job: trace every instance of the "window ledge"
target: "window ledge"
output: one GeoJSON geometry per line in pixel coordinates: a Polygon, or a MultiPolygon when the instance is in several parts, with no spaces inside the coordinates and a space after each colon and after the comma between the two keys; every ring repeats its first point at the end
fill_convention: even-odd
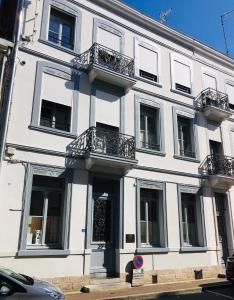
{"type": "Polygon", "coordinates": [[[21,250],[17,252],[17,256],[20,257],[27,257],[44,256],[67,256],[71,253],[70,252],[69,250],[49,249],[37,249],[31,250],[32,249],[28,250],[21,250]]]}
{"type": "Polygon", "coordinates": [[[188,161],[196,163],[200,163],[200,160],[196,158],[189,157],[177,155],[174,155],[174,158],[177,159],[188,161]]]}
{"type": "Polygon", "coordinates": [[[47,40],[41,39],[39,39],[39,43],[40,42],[48,46],[50,46],[57,49],[67,53],[73,55],[73,56],[79,54],[73,50],[67,48],[54,43],[47,40]]]}
{"type": "Polygon", "coordinates": [[[60,130],[47,127],[32,125],[33,124],[29,125],[29,127],[30,129],[39,131],[43,132],[57,135],[70,138],[77,138],[77,135],[75,135],[69,132],[62,131],[60,130]]]}
{"type": "Polygon", "coordinates": [[[159,151],[151,149],[143,148],[137,148],[136,151],[139,152],[151,154],[162,156],[166,156],[166,153],[164,152],[159,151]]]}
{"type": "Polygon", "coordinates": [[[135,79],[149,84],[156,86],[160,88],[162,88],[162,84],[158,82],[155,82],[139,76],[134,76],[135,79]]]}
{"type": "Polygon", "coordinates": [[[187,247],[185,246],[180,248],[180,252],[204,252],[208,251],[208,248],[206,247],[199,247],[187,246],[187,247]]]}
{"type": "Polygon", "coordinates": [[[191,99],[195,99],[196,98],[192,95],[178,90],[174,89],[170,89],[171,92],[176,93],[180,95],[182,95],[191,99]]]}
{"type": "Polygon", "coordinates": [[[140,247],[142,248],[137,248],[136,251],[138,253],[167,253],[169,252],[169,248],[165,248],[155,247],[157,248],[152,247],[152,248],[150,247],[146,248],[148,247],[140,247]]]}

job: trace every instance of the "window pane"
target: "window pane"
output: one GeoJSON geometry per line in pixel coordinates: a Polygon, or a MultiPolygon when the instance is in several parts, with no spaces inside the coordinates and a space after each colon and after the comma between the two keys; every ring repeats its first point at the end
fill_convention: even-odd
{"type": "Polygon", "coordinates": [[[48,200],[47,221],[46,228],[45,243],[48,244],[54,244],[59,243],[59,233],[61,234],[60,226],[61,220],[62,199],[62,194],[61,192],[53,191],[48,194],[48,200]]]}
{"type": "Polygon", "coordinates": [[[59,20],[54,16],[53,15],[53,10],[51,10],[51,14],[49,26],[49,33],[48,37],[49,41],[56,43],[59,43],[59,26],[60,28],[59,20]]]}
{"type": "Polygon", "coordinates": [[[146,243],[146,222],[145,221],[141,221],[140,223],[141,227],[141,243],[146,243]]]}
{"type": "Polygon", "coordinates": [[[27,238],[27,244],[41,244],[42,242],[42,222],[43,218],[44,202],[44,193],[40,191],[32,191],[31,199],[30,212],[28,223],[27,238]]]}
{"type": "Polygon", "coordinates": [[[70,117],[71,111],[70,107],[63,105],[56,104],[55,115],[55,128],[58,129],[66,131],[70,131],[70,117]]]}
{"type": "Polygon", "coordinates": [[[60,189],[64,189],[65,185],[65,178],[61,177],[62,178],[57,177],[53,177],[37,175],[34,175],[33,178],[33,186],[42,187],[46,187],[60,189]]]}
{"type": "Polygon", "coordinates": [[[51,102],[44,100],[42,100],[41,112],[40,125],[43,126],[49,127],[53,127],[53,106],[51,102]]]}
{"type": "Polygon", "coordinates": [[[157,135],[158,137],[158,110],[154,108],[143,105],[140,105],[140,143],[142,147],[159,150],[158,140],[157,135]]]}
{"type": "Polygon", "coordinates": [[[191,119],[178,116],[178,139],[179,155],[191,157],[194,157],[194,155],[192,147],[192,142],[191,129],[192,124],[191,123],[191,119]]]}
{"type": "Polygon", "coordinates": [[[71,25],[63,24],[62,26],[62,30],[61,45],[68,48],[72,49],[73,47],[73,30],[71,25]]]}

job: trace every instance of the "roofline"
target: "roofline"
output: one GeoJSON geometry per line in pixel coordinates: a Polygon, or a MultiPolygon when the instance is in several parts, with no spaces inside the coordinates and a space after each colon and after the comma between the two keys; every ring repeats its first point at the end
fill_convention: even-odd
{"type": "Polygon", "coordinates": [[[219,63],[225,64],[228,67],[234,69],[234,60],[226,55],[206,45],[201,42],[175,30],[146,15],[124,3],[119,0],[88,0],[113,12],[140,26],[172,41],[194,52],[196,52],[216,60],[219,63]]]}

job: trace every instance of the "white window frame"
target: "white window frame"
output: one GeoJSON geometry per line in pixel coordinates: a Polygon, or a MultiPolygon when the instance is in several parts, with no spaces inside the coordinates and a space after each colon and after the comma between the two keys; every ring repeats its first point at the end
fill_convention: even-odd
{"type": "Polygon", "coordinates": [[[72,4],[70,1],[64,0],[44,0],[43,7],[41,26],[40,39],[39,41],[50,46],[69,53],[73,55],[75,54],[79,54],[80,53],[81,41],[81,32],[82,16],[81,12],[78,8],[77,5],[72,4]],[[50,17],[50,15],[51,7],[58,10],[63,13],[66,14],[73,16],[75,18],[74,31],[74,48],[72,49],[67,48],[55,43],[48,40],[50,17]]]}
{"type": "Polygon", "coordinates": [[[69,230],[70,216],[71,194],[72,187],[73,173],[71,169],[67,169],[58,167],[32,164],[29,164],[27,169],[25,181],[24,192],[24,198],[23,219],[21,231],[19,247],[18,256],[45,256],[68,255],[69,253],[69,230]],[[57,248],[53,249],[39,245],[33,246],[33,247],[27,244],[27,238],[28,220],[30,213],[31,198],[31,194],[33,189],[33,175],[37,175],[53,177],[63,177],[65,180],[64,198],[63,205],[63,210],[61,216],[63,218],[62,222],[63,226],[61,230],[61,245],[57,248]]]}
{"type": "Polygon", "coordinates": [[[193,97],[194,93],[193,82],[193,65],[191,61],[183,56],[178,54],[172,53],[170,53],[171,69],[171,91],[184,95],[184,96],[193,97]],[[175,61],[179,61],[178,62],[187,66],[190,68],[190,85],[191,93],[189,94],[185,92],[178,90],[177,90],[175,85],[176,83],[175,65],[175,61]]]}
{"type": "Polygon", "coordinates": [[[153,181],[147,180],[137,179],[137,195],[136,199],[137,201],[136,205],[137,209],[137,253],[143,252],[141,253],[148,252],[168,252],[168,233],[167,228],[166,197],[166,184],[162,182],[153,181]],[[160,223],[159,230],[159,241],[160,245],[154,245],[143,243],[141,241],[141,227],[140,204],[141,200],[140,195],[140,189],[151,189],[158,190],[159,192],[158,206],[159,210],[159,217],[158,222],[160,223]]]}
{"type": "Polygon", "coordinates": [[[197,186],[182,185],[178,185],[178,197],[179,215],[180,237],[180,243],[181,247],[180,250],[186,252],[206,251],[207,249],[207,244],[205,226],[204,208],[202,192],[201,188],[197,186]],[[181,193],[194,194],[195,194],[196,208],[197,235],[198,245],[191,245],[187,243],[184,242],[183,236],[182,205],[181,193]]]}
{"type": "Polygon", "coordinates": [[[161,87],[161,51],[159,47],[154,43],[150,41],[143,38],[137,37],[135,37],[135,52],[134,50],[135,73],[138,79],[149,83],[152,84],[157,85],[161,87]],[[154,52],[157,53],[158,60],[157,65],[158,63],[158,67],[157,74],[153,74],[157,76],[157,82],[152,81],[148,79],[141,77],[139,73],[140,63],[140,58],[139,47],[141,46],[154,52]]]}

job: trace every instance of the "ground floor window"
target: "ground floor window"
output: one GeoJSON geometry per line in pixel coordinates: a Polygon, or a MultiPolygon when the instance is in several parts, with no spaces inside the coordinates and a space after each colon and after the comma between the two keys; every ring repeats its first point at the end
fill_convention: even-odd
{"type": "Polygon", "coordinates": [[[25,192],[25,201],[19,254],[21,251],[55,249],[62,250],[66,250],[68,246],[69,219],[70,203],[72,180],[72,171],[67,169],[37,165],[29,165],[26,177],[25,192]]]}
{"type": "Polygon", "coordinates": [[[33,183],[31,197],[30,209],[28,221],[27,240],[27,245],[45,245],[50,246],[61,245],[61,236],[62,214],[64,198],[65,178],[51,178],[46,176],[34,175],[33,178],[33,183]]]}
{"type": "Polygon", "coordinates": [[[146,247],[155,248],[165,248],[167,244],[166,216],[165,193],[165,187],[163,183],[151,182],[146,181],[142,180],[138,180],[137,206],[137,240],[138,248],[148,248],[146,247]]]}
{"type": "Polygon", "coordinates": [[[179,186],[179,207],[180,221],[180,225],[181,247],[204,247],[206,244],[204,221],[203,204],[202,194],[199,188],[195,187],[179,186]]]}

